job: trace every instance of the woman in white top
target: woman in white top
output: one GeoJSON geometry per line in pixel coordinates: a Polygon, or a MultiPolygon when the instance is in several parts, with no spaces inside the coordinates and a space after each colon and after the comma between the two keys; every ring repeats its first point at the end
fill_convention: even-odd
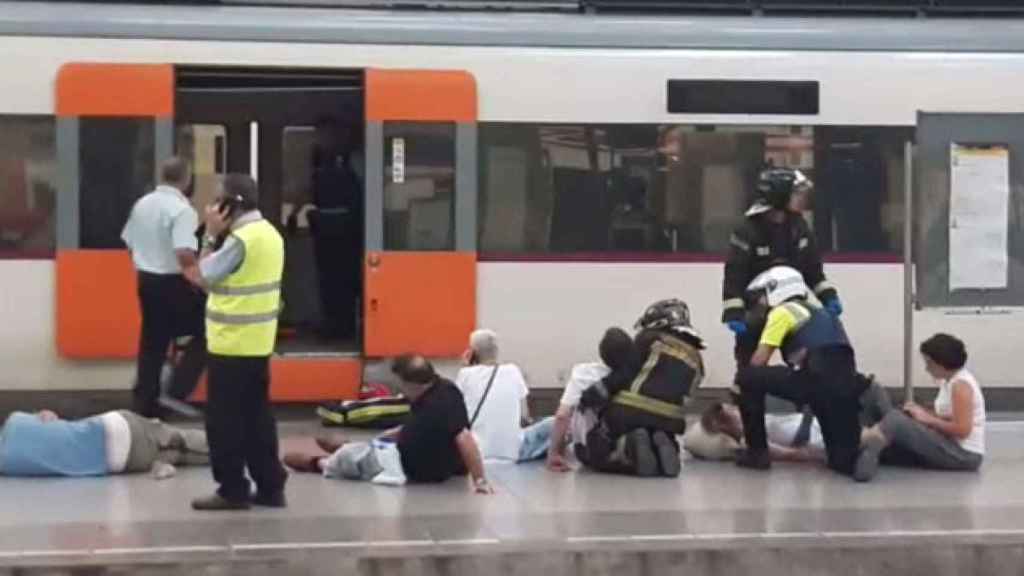
{"type": "Polygon", "coordinates": [[[936,334],[921,344],[920,349],[928,373],[940,382],[940,387],[932,412],[914,403],[907,403],[902,410],[890,410],[878,424],[865,430],[862,439],[862,449],[854,475],[858,481],[868,481],[874,476],[879,463],[947,470],[977,470],[981,465],[985,449],[984,432],[986,417],[984,398],[978,382],[965,367],[967,355],[963,341],[946,334],[936,334]]]}

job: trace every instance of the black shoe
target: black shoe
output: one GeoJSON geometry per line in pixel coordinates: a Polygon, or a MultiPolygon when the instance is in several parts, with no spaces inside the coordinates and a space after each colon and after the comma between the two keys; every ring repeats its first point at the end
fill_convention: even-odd
{"type": "Polygon", "coordinates": [[[268,493],[257,492],[251,496],[251,501],[252,505],[267,508],[287,508],[287,500],[284,491],[281,491],[273,493],[266,494],[268,493]]]}
{"type": "Polygon", "coordinates": [[[250,509],[250,502],[247,500],[229,500],[216,493],[210,496],[194,499],[191,504],[193,509],[199,511],[237,511],[250,509]]]}
{"type": "Polygon", "coordinates": [[[736,466],[756,470],[769,470],[771,467],[771,461],[770,454],[766,451],[756,451],[745,450],[738,455],[736,459],[736,466]]]}
{"type": "Polygon", "coordinates": [[[625,440],[625,453],[628,460],[632,463],[635,475],[642,477],[649,477],[657,475],[659,471],[657,457],[654,451],[650,434],[645,429],[640,429],[630,432],[625,440]]]}
{"type": "Polygon", "coordinates": [[[668,433],[659,430],[652,433],[652,441],[660,467],[661,475],[668,477],[678,477],[681,471],[682,466],[680,455],[679,447],[670,437],[668,433]]]}

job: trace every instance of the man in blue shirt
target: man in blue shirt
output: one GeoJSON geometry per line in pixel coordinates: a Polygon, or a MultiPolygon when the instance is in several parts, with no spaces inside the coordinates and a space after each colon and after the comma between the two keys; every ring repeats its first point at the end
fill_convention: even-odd
{"type": "Polygon", "coordinates": [[[175,372],[168,396],[162,399],[162,403],[173,408],[184,408],[183,402],[193,391],[205,366],[206,350],[203,326],[204,298],[200,290],[185,278],[193,274],[197,265],[198,237],[198,216],[188,197],[191,186],[192,173],[189,162],[174,156],[161,165],[161,185],[135,202],[121,236],[130,251],[138,276],[138,292],[142,317],[142,324],[134,398],[134,410],[145,417],[156,417],[160,395],[160,375],[171,343],[176,337],[193,336],[175,372]]]}

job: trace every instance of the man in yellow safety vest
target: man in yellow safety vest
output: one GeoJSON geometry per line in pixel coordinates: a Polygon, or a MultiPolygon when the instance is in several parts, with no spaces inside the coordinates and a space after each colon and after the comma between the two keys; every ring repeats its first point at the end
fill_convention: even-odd
{"type": "Polygon", "coordinates": [[[196,282],[207,289],[206,327],[209,357],[206,423],[213,475],[219,487],[214,495],[194,500],[191,505],[198,510],[242,510],[254,505],[279,508],[286,506],[284,491],[287,474],[279,461],[276,423],[269,402],[269,360],[275,345],[284,259],[283,241],[276,228],[259,214],[257,184],[247,175],[232,174],[225,177],[218,201],[205,209],[206,232],[196,282]],[[246,469],[257,487],[252,495],[246,469]]]}

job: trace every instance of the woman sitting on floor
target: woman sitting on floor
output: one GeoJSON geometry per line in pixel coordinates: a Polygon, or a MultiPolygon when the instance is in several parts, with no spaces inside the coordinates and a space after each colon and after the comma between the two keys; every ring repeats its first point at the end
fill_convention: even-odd
{"type": "Polygon", "coordinates": [[[964,343],[951,335],[936,334],[921,344],[920,349],[928,373],[939,381],[939,391],[934,403],[934,411],[930,411],[914,403],[907,403],[902,410],[889,410],[877,425],[865,429],[862,439],[863,450],[858,460],[854,477],[860,481],[868,481],[875,475],[879,464],[921,467],[934,469],[975,471],[981,466],[985,449],[985,430],[986,414],[984,398],[980,386],[974,376],[965,367],[967,354],[964,343]]]}

